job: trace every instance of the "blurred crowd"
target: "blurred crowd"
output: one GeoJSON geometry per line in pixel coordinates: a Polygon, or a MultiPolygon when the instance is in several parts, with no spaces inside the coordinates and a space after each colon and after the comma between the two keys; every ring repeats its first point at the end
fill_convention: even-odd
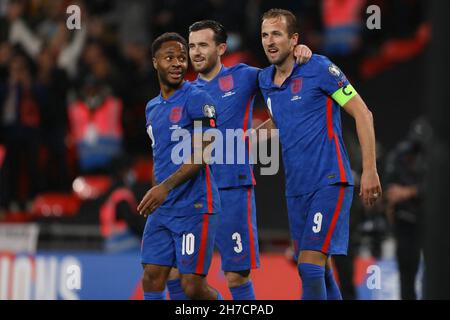
{"type": "MultiPolygon", "coordinates": [[[[100,174],[110,175],[125,163],[129,164],[141,156],[151,157],[151,149],[145,130],[144,109],[147,101],[159,92],[149,50],[152,40],[165,31],[175,31],[187,37],[188,26],[199,19],[219,20],[229,32],[228,51],[223,61],[226,66],[242,62],[261,67],[267,64],[260,42],[259,30],[261,14],[274,6],[289,9],[299,18],[301,42],[308,45],[314,52],[327,55],[346,72],[347,76],[355,81],[371,79],[399,62],[412,58],[423,50],[429,40],[430,32],[426,19],[424,0],[300,0],[296,1],[286,0],[92,0],[86,1],[50,0],[0,0],[0,219],[3,212],[29,211],[36,196],[44,191],[71,191],[73,180],[79,175],[100,174]],[[381,8],[383,30],[369,30],[366,26],[366,8],[373,3],[381,8]],[[66,23],[68,17],[67,6],[76,4],[81,8],[81,29],[69,30],[66,23]]],[[[422,119],[414,123],[406,140],[380,155],[381,170],[386,199],[383,206],[374,210],[382,213],[381,225],[391,222],[400,243],[399,259],[404,267],[405,298],[412,298],[411,279],[417,270],[420,248],[416,226],[420,215],[421,183],[425,170],[421,165],[425,149],[426,121],[422,119]]],[[[361,232],[372,232],[375,238],[380,227],[377,218],[370,218],[371,226],[364,225],[368,218],[361,218],[367,210],[357,202],[352,210],[354,242],[361,243],[361,232]]],[[[358,154],[356,137],[349,137],[348,146],[356,178],[360,173],[358,154]]],[[[348,261],[338,262],[342,273],[352,274],[348,261]]],[[[350,298],[355,296],[347,282],[349,289],[343,292],[350,298]]],[[[263,108],[263,102],[258,101],[255,109],[263,108]]],[[[190,70],[188,80],[196,76],[190,70]]]]}
{"type": "MultiPolygon", "coordinates": [[[[298,15],[301,29],[301,41],[311,47],[313,51],[331,56],[353,78],[371,75],[390,63],[379,58],[382,53],[382,43],[391,38],[414,39],[423,24],[422,1],[381,1],[349,0],[298,1],[240,0],[159,1],[137,0],[121,1],[94,0],[86,1],[46,0],[2,0],[0,6],[0,156],[2,166],[0,208],[21,209],[28,208],[32,199],[40,191],[70,189],[72,179],[80,174],[97,172],[110,173],[114,160],[124,155],[129,157],[150,153],[145,132],[144,106],[149,99],[159,92],[150,59],[149,46],[155,37],[165,31],[176,31],[184,35],[192,22],[206,18],[215,19],[223,23],[229,31],[228,53],[224,60],[225,64],[244,62],[263,67],[265,61],[259,40],[259,20],[262,13],[272,7],[289,8],[298,15]],[[364,26],[366,14],[364,9],[370,4],[379,4],[383,13],[383,25],[389,27],[389,32],[368,32],[364,26]],[[81,8],[81,29],[69,30],[66,24],[69,15],[65,10],[73,3],[81,8]],[[378,58],[374,62],[369,58],[375,54],[378,58]]],[[[191,71],[189,78],[196,77],[191,71]]]]}

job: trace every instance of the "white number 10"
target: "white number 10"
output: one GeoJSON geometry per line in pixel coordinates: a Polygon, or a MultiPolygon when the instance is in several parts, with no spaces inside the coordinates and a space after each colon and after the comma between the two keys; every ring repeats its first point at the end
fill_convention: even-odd
{"type": "Polygon", "coordinates": [[[192,255],[194,252],[195,241],[195,237],[194,234],[190,233],[188,234],[183,234],[182,239],[182,255],[192,255]]]}

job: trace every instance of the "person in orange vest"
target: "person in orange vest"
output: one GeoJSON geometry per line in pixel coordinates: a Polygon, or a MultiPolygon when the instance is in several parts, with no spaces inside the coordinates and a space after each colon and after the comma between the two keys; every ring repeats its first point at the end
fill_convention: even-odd
{"type": "Polygon", "coordinates": [[[81,97],[69,106],[69,113],[70,135],[72,140],[76,146],[79,169],[83,174],[102,173],[109,173],[114,160],[122,155],[122,142],[123,138],[122,119],[122,101],[118,98],[110,94],[108,88],[101,82],[93,76],[88,76],[84,82],[81,91],[81,97]]]}
{"type": "Polygon", "coordinates": [[[358,49],[361,43],[362,18],[361,14],[365,1],[357,0],[324,0],[322,4],[322,19],[324,27],[324,41],[323,48],[324,54],[335,56],[348,56],[358,49]]]}

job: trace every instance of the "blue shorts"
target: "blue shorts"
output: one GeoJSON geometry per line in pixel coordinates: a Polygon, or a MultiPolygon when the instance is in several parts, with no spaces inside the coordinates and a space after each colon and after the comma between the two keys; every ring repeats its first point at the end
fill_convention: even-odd
{"type": "Polygon", "coordinates": [[[141,260],[142,264],[150,264],[177,267],[181,274],[207,274],[211,263],[219,214],[195,214],[182,217],[178,216],[162,214],[158,209],[155,213],[149,216],[146,223],[143,235],[141,253],[141,260]]]}
{"type": "Polygon", "coordinates": [[[259,268],[259,250],[256,220],[256,211],[254,190],[253,186],[246,186],[237,188],[219,189],[222,211],[219,217],[219,225],[216,236],[216,245],[221,257],[222,267],[222,271],[241,271],[259,268]]]}
{"type": "Polygon", "coordinates": [[[287,204],[289,221],[291,236],[294,242],[295,258],[297,262],[299,253],[301,250],[308,250],[319,251],[327,255],[347,255],[349,235],[349,216],[353,195],[353,186],[338,184],[323,187],[311,193],[293,197],[287,197],[287,204]]]}

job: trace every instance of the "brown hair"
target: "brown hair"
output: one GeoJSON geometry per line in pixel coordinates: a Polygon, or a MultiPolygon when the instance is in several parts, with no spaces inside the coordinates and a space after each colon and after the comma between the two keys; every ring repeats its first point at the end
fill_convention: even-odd
{"type": "Polygon", "coordinates": [[[264,20],[269,19],[285,17],[287,25],[287,31],[289,36],[292,36],[293,34],[298,32],[298,28],[297,19],[295,15],[290,11],[289,10],[274,8],[276,9],[271,9],[264,13],[261,19],[261,24],[264,20]]]}
{"type": "Polygon", "coordinates": [[[211,29],[214,33],[214,40],[217,44],[226,43],[227,41],[227,33],[225,29],[222,24],[216,21],[212,20],[204,20],[196,22],[189,27],[189,33],[206,29],[211,29]]]}

